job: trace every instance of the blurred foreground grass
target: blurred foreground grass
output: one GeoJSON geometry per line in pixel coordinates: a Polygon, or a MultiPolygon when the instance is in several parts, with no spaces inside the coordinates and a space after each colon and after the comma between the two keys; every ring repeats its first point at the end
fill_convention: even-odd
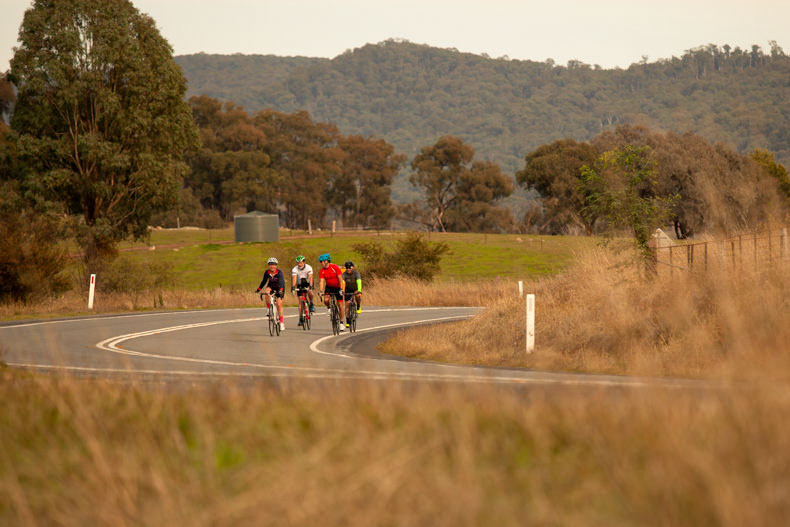
{"type": "Polygon", "coordinates": [[[501,388],[447,384],[239,380],[194,385],[188,382],[167,385],[60,378],[0,370],[0,524],[9,525],[392,525],[784,525],[790,512],[790,495],[785,491],[790,472],[789,391],[760,389],[715,392],[650,389],[501,388]]]}

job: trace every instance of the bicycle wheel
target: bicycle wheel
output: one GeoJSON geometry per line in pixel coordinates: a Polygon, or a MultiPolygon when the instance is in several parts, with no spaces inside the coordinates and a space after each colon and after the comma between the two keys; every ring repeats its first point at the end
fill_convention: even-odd
{"type": "Polygon", "coordinates": [[[334,335],[338,335],[340,333],[339,324],[340,324],[338,307],[334,300],[331,305],[331,318],[332,330],[334,335]]]}
{"type": "Polygon", "coordinates": [[[308,331],[311,327],[311,322],[312,316],[309,309],[309,305],[307,301],[305,299],[305,322],[303,325],[303,329],[308,331]]]}
{"type": "Polygon", "coordinates": [[[309,323],[309,309],[306,301],[304,296],[300,296],[300,300],[299,315],[302,322],[302,329],[307,331],[309,323]]]}
{"type": "Polygon", "coordinates": [[[279,314],[275,306],[274,309],[274,324],[276,335],[278,336],[280,335],[280,331],[279,314]]]}
{"type": "Polygon", "coordinates": [[[351,332],[356,332],[357,315],[356,310],[356,305],[351,306],[353,307],[352,313],[350,318],[351,320],[350,324],[350,328],[351,332]]]}
{"type": "Polygon", "coordinates": [[[268,314],[269,330],[270,336],[273,336],[275,331],[274,326],[274,319],[273,312],[271,304],[269,307],[268,314]]]}

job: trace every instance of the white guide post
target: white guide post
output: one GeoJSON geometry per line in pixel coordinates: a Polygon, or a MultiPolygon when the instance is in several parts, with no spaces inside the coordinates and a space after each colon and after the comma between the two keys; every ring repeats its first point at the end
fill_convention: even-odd
{"type": "Polygon", "coordinates": [[[88,304],[88,309],[93,309],[95,289],[96,279],[96,274],[91,274],[90,277],[89,293],[88,304]]]}
{"type": "Polygon", "coordinates": [[[519,279],[518,284],[519,297],[522,297],[523,295],[523,281],[519,279]]]}
{"type": "Polygon", "coordinates": [[[526,297],[526,351],[529,355],[534,351],[535,343],[535,294],[528,294],[526,297]]]}
{"type": "Polygon", "coordinates": [[[332,232],[333,236],[336,230],[336,220],[332,220],[332,232]]]}

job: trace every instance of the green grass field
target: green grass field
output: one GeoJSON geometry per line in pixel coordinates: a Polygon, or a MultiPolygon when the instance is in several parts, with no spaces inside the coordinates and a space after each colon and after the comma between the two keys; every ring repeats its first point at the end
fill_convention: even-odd
{"type": "MultiPolygon", "coordinates": [[[[200,230],[172,230],[152,231],[149,250],[125,252],[124,257],[167,262],[172,264],[178,278],[178,285],[187,289],[199,289],[221,287],[248,287],[257,285],[269,256],[275,256],[280,260],[282,269],[289,270],[297,254],[304,254],[312,265],[317,269],[317,255],[326,252],[332,253],[333,261],[340,263],[348,259],[354,259],[364,273],[364,265],[352,248],[352,244],[373,240],[390,246],[397,234],[353,233],[331,237],[325,234],[289,239],[289,231],[282,231],[280,243],[222,244],[233,240],[232,228],[214,231],[200,230]]],[[[525,279],[558,273],[572,261],[574,253],[595,244],[595,239],[584,237],[433,233],[428,237],[432,241],[447,243],[451,250],[442,259],[439,281],[475,281],[499,278],[525,279]]],[[[144,248],[146,244],[126,244],[124,248],[144,248]]]]}

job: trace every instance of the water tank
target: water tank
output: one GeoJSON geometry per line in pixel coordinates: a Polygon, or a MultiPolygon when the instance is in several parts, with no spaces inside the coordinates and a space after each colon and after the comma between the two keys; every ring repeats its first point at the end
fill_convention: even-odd
{"type": "Polygon", "coordinates": [[[279,219],[277,214],[268,214],[258,211],[253,211],[248,213],[234,216],[234,229],[236,242],[279,242],[279,219]]]}

